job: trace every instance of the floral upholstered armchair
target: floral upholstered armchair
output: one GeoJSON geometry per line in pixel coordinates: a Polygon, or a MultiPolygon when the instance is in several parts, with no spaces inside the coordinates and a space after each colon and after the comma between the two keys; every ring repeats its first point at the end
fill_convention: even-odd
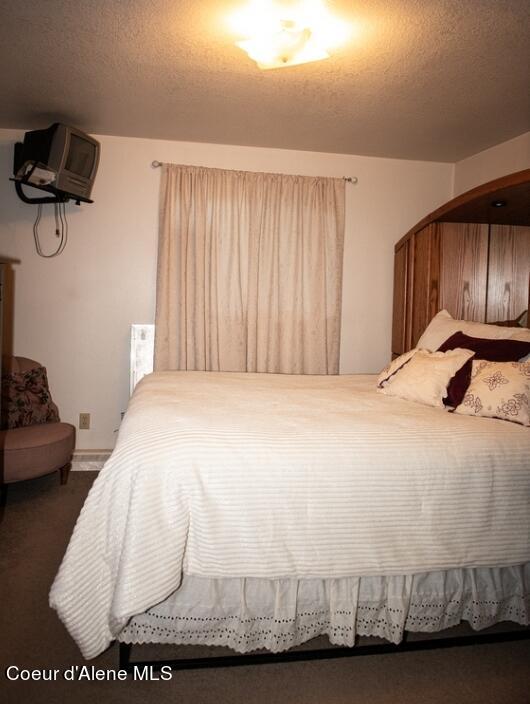
{"type": "Polygon", "coordinates": [[[65,484],[68,478],[75,441],[75,428],[70,424],[60,422],[57,406],[53,403],[48,386],[46,370],[39,362],[23,357],[13,357],[3,361],[2,384],[2,428],[0,432],[0,481],[2,506],[5,502],[7,487],[10,483],[31,479],[56,471],[60,471],[61,483],[65,484]]]}

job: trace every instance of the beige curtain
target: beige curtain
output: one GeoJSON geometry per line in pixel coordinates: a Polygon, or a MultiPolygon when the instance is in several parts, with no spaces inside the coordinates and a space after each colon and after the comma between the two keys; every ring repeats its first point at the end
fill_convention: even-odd
{"type": "Polygon", "coordinates": [[[187,166],[163,165],[161,182],[155,342],[155,370],[204,370],[323,374],[338,373],[339,359],[342,265],[344,232],[344,181],[340,179],[305,177],[223,170],[187,166]]]}

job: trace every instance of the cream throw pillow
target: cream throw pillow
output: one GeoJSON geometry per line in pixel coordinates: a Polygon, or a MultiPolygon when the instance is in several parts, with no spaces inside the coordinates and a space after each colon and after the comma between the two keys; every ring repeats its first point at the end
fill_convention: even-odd
{"type": "Polygon", "coordinates": [[[467,415],[496,418],[530,426],[529,398],[530,394],[530,362],[492,362],[477,360],[472,363],[472,375],[470,384],[461,404],[455,409],[455,413],[467,415]]]}
{"type": "MultiPolygon", "coordinates": [[[[378,389],[381,393],[432,406],[444,408],[443,400],[447,395],[447,388],[451,379],[462,366],[474,355],[473,351],[458,348],[445,352],[430,352],[426,350],[416,350],[409,360],[398,369],[386,382],[382,387],[378,389]]],[[[398,362],[399,358],[393,362],[398,362]]]]}
{"type": "Polygon", "coordinates": [[[455,320],[446,310],[442,310],[434,316],[417,343],[417,347],[435,351],[450,337],[456,332],[461,331],[469,336],[488,339],[512,339],[530,341],[530,330],[526,328],[497,326],[471,321],[455,320]]]}

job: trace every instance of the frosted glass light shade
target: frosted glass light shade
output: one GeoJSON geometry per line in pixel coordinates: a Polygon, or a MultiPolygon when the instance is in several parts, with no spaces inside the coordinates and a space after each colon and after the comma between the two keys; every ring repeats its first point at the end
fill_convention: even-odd
{"type": "Polygon", "coordinates": [[[261,69],[270,69],[312,62],[329,58],[329,49],[343,42],[349,33],[348,25],[330,14],[323,0],[301,0],[287,5],[271,0],[255,0],[230,18],[233,30],[246,37],[235,44],[243,50],[255,61],[261,69]]]}

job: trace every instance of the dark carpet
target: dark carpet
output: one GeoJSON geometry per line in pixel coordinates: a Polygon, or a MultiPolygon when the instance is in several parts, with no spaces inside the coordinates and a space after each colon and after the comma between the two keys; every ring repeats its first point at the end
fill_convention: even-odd
{"type": "Polygon", "coordinates": [[[72,473],[67,486],[60,486],[56,475],[10,487],[3,521],[0,526],[0,701],[7,704],[18,702],[91,704],[151,702],[218,703],[236,704],[247,702],[258,704],[281,702],[296,704],[393,704],[402,702],[408,704],[530,704],[530,641],[480,645],[454,649],[384,655],[372,655],[362,658],[175,672],[170,681],[65,681],[62,674],[71,666],[88,664],[104,669],[117,667],[117,647],[113,646],[98,658],[86,663],[53,611],[48,607],[48,592],[67,544],[74,524],[95,473],[72,473]],[[37,670],[58,669],[57,681],[8,681],[5,670],[10,666],[37,670]]]}

